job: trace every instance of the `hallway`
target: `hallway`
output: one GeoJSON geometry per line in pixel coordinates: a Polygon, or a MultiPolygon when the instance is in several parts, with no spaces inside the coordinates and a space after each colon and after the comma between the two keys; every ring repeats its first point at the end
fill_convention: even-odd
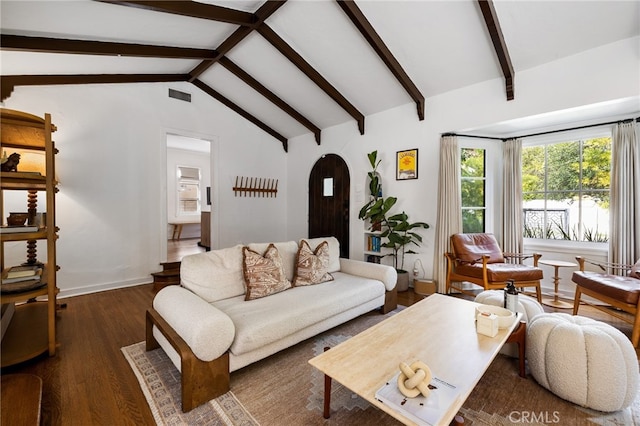
{"type": "Polygon", "coordinates": [[[182,258],[187,255],[205,252],[205,248],[198,245],[200,238],[188,238],[190,239],[172,240],[167,240],[167,262],[172,262],[181,261],[182,258]]]}

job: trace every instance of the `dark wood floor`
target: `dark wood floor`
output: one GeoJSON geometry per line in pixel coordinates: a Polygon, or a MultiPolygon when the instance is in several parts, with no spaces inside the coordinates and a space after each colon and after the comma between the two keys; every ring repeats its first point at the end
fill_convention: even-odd
{"type": "MultiPolygon", "coordinates": [[[[136,379],[119,348],[145,340],[145,312],[153,299],[152,284],[68,298],[59,300],[67,305],[58,314],[58,351],[55,357],[44,356],[19,366],[3,369],[2,374],[17,373],[30,373],[41,377],[44,383],[42,405],[42,425],[151,425],[155,422],[136,379]]],[[[410,305],[423,298],[411,291],[399,293],[400,304],[410,305]]]]}
{"type": "Polygon", "coordinates": [[[1,374],[20,373],[35,374],[43,379],[42,425],[155,425],[152,415],[135,377],[119,348],[145,340],[145,313],[152,300],[152,284],[68,298],[59,300],[67,306],[58,313],[57,332],[59,345],[55,357],[44,356],[21,365],[3,369],[1,374]]]}

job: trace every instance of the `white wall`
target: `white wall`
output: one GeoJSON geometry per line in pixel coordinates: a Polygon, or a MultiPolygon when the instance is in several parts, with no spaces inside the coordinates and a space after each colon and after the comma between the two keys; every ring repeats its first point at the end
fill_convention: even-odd
{"type": "MultiPolygon", "coordinates": [[[[4,107],[41,115],[48,111],[59,130],[53,135],[58,149],[57,169],[61,184],[57,199],[57,223],[60,228],[57,252],[59,266],[58,282],[61,297],[152,281],[149,273],[161,270],[159,263],[164,257],[162,240],[167,238],[162,212],[166,211],[165,195],[166,134],[168,130],[188,136],[213,136],[219,146],[212,148],[213,164],[218,164],[213,179],[216,204],[220,224],[215,244],[224,247],[243,242],[278,240],[286,233],[286,186],[280,185],[277,198],[235,198],[231,189],[235,175],[267,177],[286,181],[286,154],[279,142],[191,85],[184,83],[169,86],[192,94],[192,104],[168,98],[168,84],[151,84],[18,87],[4,103],[4,107]]],[[[23,244],[8,248],[9,261],[20,262],[25,258],[23,244]]]]}
{"type": "MultiPolygon", "coordinates": [[[[434,257],[444,255],[433,250],[437,197],[439,142],[441,133],[483,126],[518,118],[640,95],[640,68],[639,49],[640,39],[636,37],[585,52],[515,74],[515,101],[506,101],[503,79],[499,79],[467,87],[438,96],[426,100],[425,121],[418,121],[414,103],[365,118],[366,131],[364,137],[358,134],[355,123],[349,123],[322,131],[322,145],[314,147],[307,136],[291,141],[288,161],[289,175],[301,178],[288,180],[289,238],[297,238],[306,234],[307,184],[311,166],[324,153],[335,153],[341,155],[349,166],[352,186],[350,254],[351,258],[362,259],[364,223],[357,219],[358,210],[365,203],[363,190],[366,174],[370,169],[366,154],[376,149],[383,162],[380,172],[385,194],[399,197],[398,207],[408,213],[411,221],[426,221],[432,228],[421,232],[425,242],[417,251],[426,271],[426,277],[431,277],[434,257]],[[419,148],[419,179],[410,181],[395,181],[395,152],[411,148],[419,148]]],[[[496,152],[489,152],[490,156],[500,155],[501,145],[499,141],[494,144],[496,152]]],[[[409,257],[404,267],[412,270],[414,257],[409,257]]],[[[496,213],[500,212],[500,196],[494,206],[496,213]]],[[[500,186],[497,181],[494,190],[499,194],[500,186]]]]}

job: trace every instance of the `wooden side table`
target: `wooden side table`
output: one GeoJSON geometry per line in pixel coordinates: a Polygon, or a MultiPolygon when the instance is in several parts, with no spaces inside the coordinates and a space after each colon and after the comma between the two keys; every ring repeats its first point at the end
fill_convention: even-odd
{"type": "Polygon", "coordinates": [[[569,309],[573,307],[573,304],[560,300],[559,299],[560,294],[558,291],[559,283],[560,279],[559,274],[559,268],[564,267],[577,267],[578,265],[574,263],[559,260],[547,259],[540,259],[537,263],[555,267],[554,268],[554,289],[553,298],[542,298],[542,304],[553,307],[563,309],[569,309]]]}

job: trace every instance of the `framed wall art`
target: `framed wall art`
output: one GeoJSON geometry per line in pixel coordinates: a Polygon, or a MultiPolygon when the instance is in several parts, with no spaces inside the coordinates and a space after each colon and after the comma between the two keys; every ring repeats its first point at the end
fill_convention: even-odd
{"type": "Polygon", "coordinates": [[[411,150],[398,151],[396,155],[396,180],[401,180],[418,179],[418,149],[409,149],[411,150]]]}

